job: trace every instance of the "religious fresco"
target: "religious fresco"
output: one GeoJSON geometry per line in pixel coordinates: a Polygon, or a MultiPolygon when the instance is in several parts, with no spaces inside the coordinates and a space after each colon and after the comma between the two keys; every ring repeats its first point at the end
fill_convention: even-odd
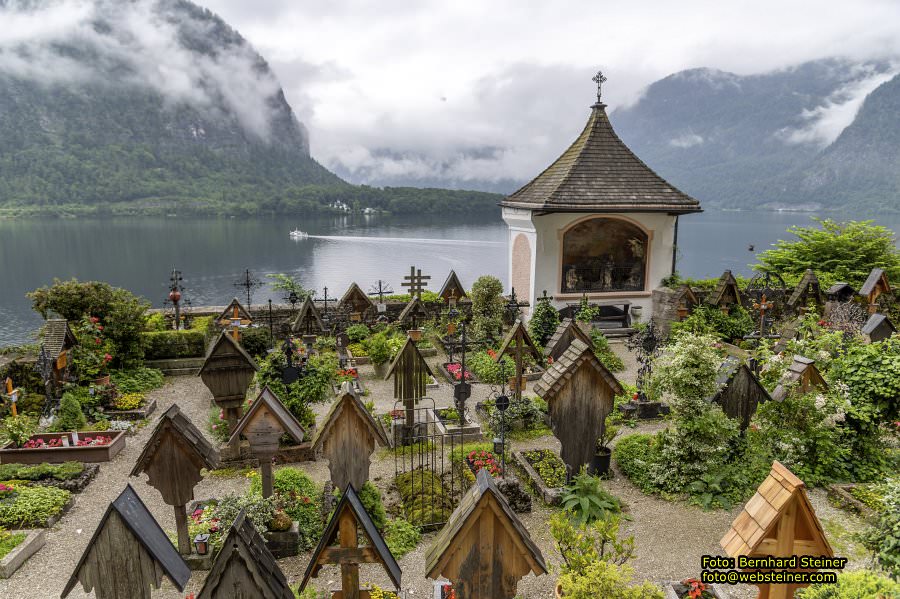
{"type": "Polygon", "coordinates": [[[561,288],[563,293],[627,291],[644,291],[647,254],[647,236],[639,227],[618,219],[596,218],[581,223],[566,231],[563,240],[563,262],[561,288]]]}

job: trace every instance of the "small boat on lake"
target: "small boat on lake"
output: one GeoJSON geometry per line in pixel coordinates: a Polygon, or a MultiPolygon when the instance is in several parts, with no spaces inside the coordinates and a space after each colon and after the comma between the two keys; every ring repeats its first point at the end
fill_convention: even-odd
{"type": "Polygon", "coordinates": [[[294,229],[289,234],[291,239],[307,239],[309,234],[305,232],[298,229],[294,229]]]}

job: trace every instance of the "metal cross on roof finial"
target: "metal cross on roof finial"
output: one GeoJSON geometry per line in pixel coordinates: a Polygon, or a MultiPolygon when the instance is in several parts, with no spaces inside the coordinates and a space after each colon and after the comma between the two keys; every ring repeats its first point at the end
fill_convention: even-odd
{"type": "Polygon", "coordinates": [[[607,81],[607,77],[603,75],[602,71],[598,71],[596,75],[592,79],[597,85],[597,97],[598,103],[601,99],[602,91],[602,84],[607,81]]]}

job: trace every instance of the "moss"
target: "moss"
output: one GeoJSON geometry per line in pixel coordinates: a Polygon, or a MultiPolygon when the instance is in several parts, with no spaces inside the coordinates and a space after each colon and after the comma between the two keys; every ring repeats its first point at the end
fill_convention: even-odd
{"type": "Polygon", "coordinates": [[[402,499],[408,522],[416,526],[425,527],[435,522],[446,522],[453,510],[454,505],[439,476],[430,470],[417,469],[413,471],[398,475],[395,481],[397,489],[402,499]]]}

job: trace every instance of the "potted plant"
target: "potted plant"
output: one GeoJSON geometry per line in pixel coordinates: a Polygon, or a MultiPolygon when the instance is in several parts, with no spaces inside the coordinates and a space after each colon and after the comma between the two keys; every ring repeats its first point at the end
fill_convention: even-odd
{"type": "Polygon", "coordinates": [[[417,342],[421,340],[422,336],[422,329],[414,328],[407,331],[408,335],[413,342],[417,342]]]}
{"type": "Polygon", "coordinates": [[[596,451],[589,468],[590,473],[595,476],[603,476],[607,474],[610,468],[612,451],[609,445],[618,435],[620,431],[618,426],[612,424],[608,416],[607,417],[601,434],[598,438],[596,444],[596,451]]]}

